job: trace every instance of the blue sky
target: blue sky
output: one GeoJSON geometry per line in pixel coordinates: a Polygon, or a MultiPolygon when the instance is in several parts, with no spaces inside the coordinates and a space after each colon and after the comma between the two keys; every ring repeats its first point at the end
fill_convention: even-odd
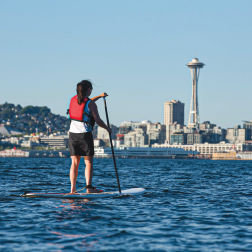
{"type": "MultiPolygon", "coordinates": [[[[252,52],[252,1],[245,0],[237,1],[209,1],[129,0],[125,1],[119,0],[68,1],[60,0],[26,1],[14,1],[0,0],[0,82],[1,88],[0,103],[8,102],[24,106],[28,105],[47,106],[55,113],[64,115],[70,97],[75,94],[76,83],[83,79],[90,79],[94,84],[93,96],[106,91],[110,95],[107,102],[111,123],[118,125],[123,121],[130,120],[136,121],[147,120],[163,122],[163,105],[166,100],[177,99],[185,103],[185,118],[187,123],[191,96],[191,75],[186,65],[194,56],[207,65],[201,70],[199,81],[199,104],[201,121],[209,120],[223,127],[232,127],[243,122],[241,120],[252,120],[251,108],[252,104],[251,66],[252,52]]],[[[98,106],[102,116],[105,120],[103,102],[99,101],[98,106]]]]}

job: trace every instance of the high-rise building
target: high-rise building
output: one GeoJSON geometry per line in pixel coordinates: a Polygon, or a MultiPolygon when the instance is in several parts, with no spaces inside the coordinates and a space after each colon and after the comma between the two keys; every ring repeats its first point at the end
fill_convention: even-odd
{"type": "Polygon", "coordinates": [[[170,142],[170,136],[176,128],[181,127],[183,127],[184,123],[184,103],[174,100],[170,100],[172,101],[165,102],[164,107],[164,123],[166,127],[166,141],[170,142]],[[175,127],[173,126],[176,125],[175,127]]]}
{"type": "Polygon", "coordinates": [[[184,103],[174,100],[169,101],[164,103],[164,124],[167,125],[175,124],[175,123],[179,124],[183,126],[184,124],[184,103]]]}

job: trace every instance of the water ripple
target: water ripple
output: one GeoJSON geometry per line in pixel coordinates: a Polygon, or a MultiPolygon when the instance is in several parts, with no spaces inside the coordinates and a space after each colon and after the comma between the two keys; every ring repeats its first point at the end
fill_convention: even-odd
{"type": "MultiPolygon", "coordinates": [[[[68,192],[70,188],[69,175],[70,160],[53,158],[36,159],[0,158],[1,187],[0,202],[0,250],[5,251],[252,251],[252,206],[251,202],[252,190],[252,162],[246,161],[175,160],[146,160],[136,159],[132,160],[122,159],[118,160],[119,175],[122,188],[143,187],[147,190],[143,195],[131,197],[119,197],[88,200],[45,199],[23,198],[18,196],[25,191],[68,192]]],[[[117,188],[112,159],[95,160],[94,185],[107,191],[115,191],[117,188]]],[[[77,186],[81,189],[84,185],[84,166],[82,161],[77,186]]]]}

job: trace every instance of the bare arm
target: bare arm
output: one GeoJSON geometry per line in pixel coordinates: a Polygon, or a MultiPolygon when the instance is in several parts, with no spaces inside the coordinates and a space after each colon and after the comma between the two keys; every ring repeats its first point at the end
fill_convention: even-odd
{"type": "Polygon", "coordinates": [[[102,93],[101,95],[91,98],[91,100],[95,102],[99,99],[103,97],[105,97],[109,95],[106,93],[102,93]]]}
{"type": "Polygon", "coordinates": [[[108,127],[103,121],[100,117],[98,111],[97,106],[94,101],[91,101],[89,104],[89,108],[96,123],[101,127],[105,129],[109,132],[110,135],[111,133],[111,129],[109,128],[108,127]]]}

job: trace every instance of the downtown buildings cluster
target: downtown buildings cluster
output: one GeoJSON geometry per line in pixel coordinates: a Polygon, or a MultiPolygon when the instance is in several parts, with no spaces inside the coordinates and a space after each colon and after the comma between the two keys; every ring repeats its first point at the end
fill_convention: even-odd
{"type": "MultiPolygon", "coordinates": [[[[232,128],[224,129],[208,121],[200,123],[198,96],[198,85],[200,69],[204,67],[204,63],[200,62],[197,57],[187,64],[187,65],[191,72],[192,80],[192,93],[189,116],[188,125],[185,124],[185,116],[184,111],[185,105],[183,102],[174,100],[168,101],[164,103],[164,124],[152,123],[148,121],[144,121],[140,123],[134,122],[124,122],[117,130],[117,142],[116,146],[137,147],[145,147],[149,146],[154,147],[164,147],[169,148],[173,147],[182,148],[185,150],[196,151],[204,155],[211,155],[215,153],[243,152],[252,150],[252,121],[245,121],[242,126],[239,125],[232,128]]],[[[104,139],[104,135],[100,133],[98,128],[98,139],[104,139]]]]}
{"type": "MultiPolygon", "coordinates": [[[[161,151],[161,147],[164,155],[169,148],[169,153],[181,153],[185,151],[189,154],[199,154],[206,157],[228,157],[244,159],[244,154],[248,159],[252,159],[252,121],[244,121],[242,126],[239,125],[232,128],[224,129],[208,121],[200,123],[198,97],[198,85],[200,69],[204,67],[204,63],[200,62],[196,57],[192,61],[187,64],[191,72],[192,80],[192,94],[188,124],[185,123],[185,104],[178,100],[172,100],[164,103],[164,119],[163,123],[153,123],[149,121],[135,122],[124,122],[118,127],[111,124],[112,132],[112,136],[114,147],[118,150],[133,148],[135,152],[144,151],[136,148],[145,148],[144,152],[153,152],[152,148],[161,151]]],[[[63,119],[59,117],[53,118],[49,111],[42,117],[37,119],[30,115],[33,108],[23,108],[30,119],[36,122],[42,121],[48,129],[46,133],[39,133],[16,137],[15,133],[8,132],[7,125],[0,125],[1,143],[7,143],[29,149],[64,150],[68,149],[68,136],[67,132],[49,132],[50,128],[49,122],[53,125],[57,125],[58,121],[63,119]]],[[[106,130],[96,125],[93,131],[95,149],[100,152],[109,147],[109,136],[106,130]]],[[[19,117],[15,116],[14,121],[25,115],[21,114],[19,117]]],[[[66,128],[68,124],[60,122],[66,128]]],[[[11,107],[12,111],[19,108],[11,107]]]]}

